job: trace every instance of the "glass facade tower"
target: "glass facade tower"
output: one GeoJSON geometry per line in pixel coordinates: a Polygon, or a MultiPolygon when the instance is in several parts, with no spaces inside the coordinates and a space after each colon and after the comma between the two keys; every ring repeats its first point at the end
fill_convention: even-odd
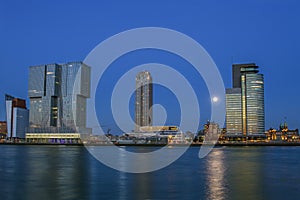
{"type": "Polygon", "coordinates": [[[265,132],[265,128],[264,105],[264,79],[262,74],[258,74],[254,68],[241,68],[242,76],[241,74],[242,94],[243,128],[243,134],[262,134],[265,132]]]}
{"type": "Polygon", "coordinates": [[[24,139],[26,130],[28,127],[29,119],[29,112],[26,107],[26,101],[23,99],[16,98],[9,95],[5,95],[6,106],[6,110],[7,130],[7,137],[10,141],[11,140],[15,138],[19,138],[24,139]]]}
{"type": "Polygon", "coordinates": [[[262,74],[259,74],[258,66],[253,63],[248,64],[237,64],[233,65],[233,89],[226,89],[226,118],[227,134],[240,134],[247,135],[260,134],[264,134],[265,130],[264,98],[264,78],[262,74]]]}
{"type": "Polygon", "coordinates": [[[70,62],[65,64],[51,64],[35,66],[30,67],[29,72],[28,94],[30,101],[30,110],[29,119],[30,127],[29,132],[38,132],[42,133],[49,132],[60,132],[64,133],[71,132],[79,132],[77,131],[86,129],[86,99],[90,97],[90,67],[81,62],[70,62]]]}
{"type": "Polygon", "coordinates": [[[145,71],[138,73],[136,77],[136,81],[135,102],[135,131],[138,132],[140,131],[140,127],[145,126],[152,126],[152,117],[153,113],[151,108],[153,103],[153,91],[152,78],[150,72],[146,71],[145,71]]]}
{"type": "Polygon", "coordinates": [[[230,89],[226,89],[226,123],[227,133],[242,133],[242,108],[241,103],[242,105],[241,98],[241,88],[234,88],[230,89]]]}

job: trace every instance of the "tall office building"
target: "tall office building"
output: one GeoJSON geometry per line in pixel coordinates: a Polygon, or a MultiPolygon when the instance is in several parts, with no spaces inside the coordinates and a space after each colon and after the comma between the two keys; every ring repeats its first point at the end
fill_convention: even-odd
{"type": "Polygon", "coordinates": [[[153,91],[152,78],[150,72],[146,71],[145,71],[138,73],[136,77],[136,81],[135,102],[135,131],[138,132],[140,131],[140,127],[145,126],[152,126],[152,117],[153,113],[151,108],[153,104],[153,91]]]}
{"type": "Polygon", "coordinates": [[[86,131],[86,101],[90,96],[90,74],[91,70],[90,67],[81,62],[71,62],[64,64],[51,64],[35,66],[30,66],[29,73],[28,94],[30,101],[30,114],[29,116],[30,128],[29,132],[48,133],[70,133],[86,131]],[[76,75],[78,78],[76,81],[76,75]]]}
{"type": "Polygon", "coordinates": [[[249,64],[233,64],[232,69],[233,89],[226,89],[226,118],[227,134],[241,134],[246,135],[259,134],[263,134],[265,131],[264,99],[264,78],[262,74],[259,74],[258,65],[257,67],[254,62],[249,64]]]}
{"type": "Polygon", "coordinates": [[[242,115],[241,92],[241,88],[229,88],[231,89],[226,89],[226,125],[227,133],[242,133],[242,115]]]}
{"type": "Polygon", "coordinates": [[[11,140],[15,138],[21,138],[21,139],[25,138],[25,133],[29,123],[29,112],[26,107],[26,101],[23,99],[16,98],[9,95],[5,96],[6,105],[6,109],[7,129],[7,138],[11,140]]]}

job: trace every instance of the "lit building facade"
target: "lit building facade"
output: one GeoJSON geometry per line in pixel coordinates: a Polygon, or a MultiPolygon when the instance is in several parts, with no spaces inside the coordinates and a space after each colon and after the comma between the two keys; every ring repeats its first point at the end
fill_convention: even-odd
{"type": "Polygon", "coordinates": [[[29,122],[29,112],[26,107],[26,101],[23,99],[16,98],[9,95],[5,96],[6,105],[6,109],[7,129],[7,138],[10,140],[18,138],[19,139],[24,139],[25,137],[26,129],[28,128],[29,122]]]}
{"type": "Polygon", "coordinates": [[[285,142],[283,141],[292,142],[299,142],[300,140],[299,131],[298,129],[292,130],[291,131],[288,127],[288,125],[285,121],[284,123],[280,124],[279,130],[278,130],[271,128],[270,128],[266,134],[268,140],[274,141],[285,142]]]}
{"type": "Polygon", "coordinates": [[[91,71],[90,67],[81,62],[71,62],[64,64],[51,64],[35,66],[30,66],[29,73],[28,94],[30,101],[30,111],[29,120],[30,126],[29,133],[65,133],[86,132],[90,132],[90,130],[86,128],[86,101],[90,96],[90,75],[91,71]]]}
{"type": "Polygon", "coordinates": [[[265,124],[264,101],[264,79],[263,74],[259,74],[258,65],[257,67],[254,62],[249,64],[236,64],[232,66],[233,74],[233,89],[226,89],[226,118],[227,134],[240,134],[247,135],[264,134],[265,130],[265,124]]]}
{"type": "Polygon", "coordinates": [[[226,128],[228,133],[242,133],[242,126],[243,128],[242,121],[242,111],[241,92],[241,88],[232,88],[230,89],[226,89],[226,128]]]}
{"type": "Polygon", "coordinates": [[[139,132],[140,131],[140,127],[145,126],[152,126],[152,117],[153,113],[151,108],[153,104],[153,89],[152,78],[150,72],[146,71],[145,71],[138,73],[136,77],[136,81],[135,102],[135,132],[139,132]]]}
{"type": "Polygon", "coordinates": [[[0,121],[0,134],[5,134],[6,136],[7,132],[7,122],[5,121],[0,121]]]}
{"type": "Polygon", "coordinates": [[[5,141],[5,140],[7,136],[7,125],[6,121],[0,121],[0,143],[5,141]]]}

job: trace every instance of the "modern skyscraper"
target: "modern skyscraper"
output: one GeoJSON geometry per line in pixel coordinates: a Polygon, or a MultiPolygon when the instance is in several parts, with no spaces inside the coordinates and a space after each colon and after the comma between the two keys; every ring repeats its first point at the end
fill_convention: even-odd
{"type": "Polygon", "coordinates": [[[140,127],[145,126],[152,126],[152,117],[153,113],[151,108],[153,104],[153,91],[152,78],[150,72],[146,71],[145,71],[138,73],[136,77],[136,82],[135,103],[135,131],[138,132],[140,131],[140,127]]]}
{"type": "Polygon", "coordinates": [[[29,121],[29,112],[26,107],[26,101],[23,99],[16,98],[9,95],[5,95],[6,105],[6,109],[7,129],[7,138],[11,140],[15,138],[19,138],[24,139],[26,130],[28,127],[29,121]]]}
{"type": "Polygon", "coordinates": [[[263,134],[265,131],[264,99],[264,78],[262,74],[259,74],[258,65],[257,67],[254,62],[249,64],[235,64],[232,66],[233,84],[233,89],[226,89],[226,116],[227,134],[241,134],[245,135],[258,134],[263,134]]]}
{"type": "Polygon", "coordinates": [[[249,63],[247,64],[233,64],[232,67],[232,80],[233,88],[241,88],[241,68],[244,68],[256,66],[256,64],[254,63],[249,63]]]}
{"type": "Polygon", "coordinates": [[[241,88],[233,88],[229,89],[226,89],[226,125],[227,133],[242,133],[242,120],[241,93],[241,88]]]}
{"type": "Polygon", "coordinates": [[[50,64],[30,67],[29,74],[28,95],[30,99],[30,114],[29,116],[30,128],[29,132],[49,133],[62,132],[60,133],[80,132],[86,130],[86,101],[90,96],[90,74],[91,70],[89,66],[81,62],[70,62],[65,64],[50,64]],[[76,75],[78,78],[76,81],[76,75]]]}

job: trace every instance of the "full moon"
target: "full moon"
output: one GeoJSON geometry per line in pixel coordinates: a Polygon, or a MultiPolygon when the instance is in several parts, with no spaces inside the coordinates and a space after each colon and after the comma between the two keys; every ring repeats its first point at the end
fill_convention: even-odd
{"type": "Polygon", "coordinates": [[[214,102],[218,102],[218,97],[213,97],[212,100],[214,102]]]}

